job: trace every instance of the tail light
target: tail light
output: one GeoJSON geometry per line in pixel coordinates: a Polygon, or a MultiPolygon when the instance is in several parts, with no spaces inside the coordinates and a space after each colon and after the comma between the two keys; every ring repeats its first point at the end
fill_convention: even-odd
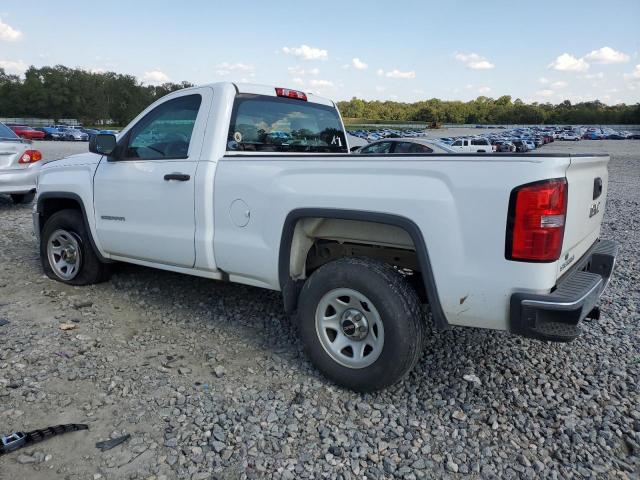
{"type": "Polygon", "coordinates": [[[20,158],[18,163],[23,164],[27,164],[34,163],[41,160],[42,159],[42,155],[40,151],[36,150],[26,150],[20,158]]]}
{"type": "Polygon", "coordinates": [[[533,262],[554,262],[560,257],[563,239],[567,206],[567,196],[568,186],[565,178],[560,178],[523,185],[514,189],[511,194],[507,224],[505,256],[510,260],[533,262]]]}
{"type": "Polygon", "coordinates": [[[297,99],[307,101],[307,97],[304,92],[283,88],[275,88],[276,94],[277,96],[297,99]]]}

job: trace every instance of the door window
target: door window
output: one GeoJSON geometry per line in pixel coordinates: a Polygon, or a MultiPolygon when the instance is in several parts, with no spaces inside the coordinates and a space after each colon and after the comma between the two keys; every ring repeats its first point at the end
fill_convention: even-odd
{"type": "Polygon", "coordinates": [[[378,142],[365,147],[360,150],[360,154],[385,154],[390,152],[391,146],[391,142],[378,142]]]}
{"type": "Polygon", "coordinates": [[[455,142],[451,145],[454,146],[462,146],[462,141],[459,140],[455,142]]]}
{"type": "Polygon", "coordinates": [[[424,145],[418,143],[406,142],[400,142],[395,145],[394,153],[406,154],[415,153],[433,153],[432,149],[424,145]]]}
{"type": "Polygon", "coordinates": [[[126,147],[122,156],[126,159],[141,159],[145,160],[160,159],[187,159],[191,138],[201,101],[201,96],[197,94],[180,97],[170,100],[160,105],[151,111],[133,127],[126,142],[126,147]]]}

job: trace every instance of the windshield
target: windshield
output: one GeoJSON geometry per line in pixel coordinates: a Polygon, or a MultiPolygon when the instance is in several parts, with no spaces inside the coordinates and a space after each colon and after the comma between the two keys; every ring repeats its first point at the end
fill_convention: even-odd
{"type": "Polygon", "coordinates": [[[11,129],[4,125],[5,124],[0,123],[0,139],[5,140],[18,140],[20,139],[11,129]]]}
{"type": "Polygon", "coordinates": [[[228,136],[227,151],[278,152],[310,152],[347,153],[347,146],[341,121],[335,108],[294,99],[248,94],[237,94],[235,101],[228,136]]]}

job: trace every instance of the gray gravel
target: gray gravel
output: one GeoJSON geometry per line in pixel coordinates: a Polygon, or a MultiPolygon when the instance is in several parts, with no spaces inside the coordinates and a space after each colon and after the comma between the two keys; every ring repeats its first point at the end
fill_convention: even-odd
{"type": "Polygon", "coordinates": [[[518,338],[505,333],[460,328],[431,334],[425,354],[415,371],[402,383],[379,394],[360,395],[336,387],[320,376],[303,355],[277,293],[121,264],[109,283],[83,288],[69,287],[43,278],[30,228],[30,206],[16,206],[0,198],[0,317],[10,322],[0,327],[0,431],[27,430],[60,423],[86,422],[91,430],[71,433],[0,458],[0,477],[37,479],[136,478],[226,479],[237,478],[459,478],[637,478],[640,466],[640,318],[638,314],[640,267],[640,143],[601,141],[548,147],[612,151],[609,203],[602,236],[616,239],[622,247],[615,275],[602,301],[602,320],[585,324],[585,335],[570,344],[550,344],[518,338]],[[131,433],[131,440],[103,454],[94,447],[95,442],[131,433]],[[71,324],[71,330],[62,331],[59,324],[71,324]]]}

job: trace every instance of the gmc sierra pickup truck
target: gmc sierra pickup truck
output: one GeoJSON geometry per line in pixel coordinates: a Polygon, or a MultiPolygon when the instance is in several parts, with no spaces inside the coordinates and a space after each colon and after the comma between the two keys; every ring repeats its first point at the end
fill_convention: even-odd
{"type": "Polygon", "coordinates": [[[597,302],[611,275],[617,251],[615,243],[599,239],[607,192],[607,155],[494,154],[490,153],[351,155],[342,120],[333,101],[294,90],[246,84],[220,83],[174,92],[150,105],[117,136],[100,134],[91,139],[90,152],[47,163],[39,174],[33,219],[44,270],[50,278],[72,285],[86,285],[107,279],[111,262],[124,262],[281,291],[285,310],[294,316],[299,334],[312,362],[335,383],[360,391],[378,390],[400,380],[421,357],[429,321],[438,329],[460,326],[496,329],[543,340],[570,341],[578,336],[582,319],[599,313],[597,302]]]}

